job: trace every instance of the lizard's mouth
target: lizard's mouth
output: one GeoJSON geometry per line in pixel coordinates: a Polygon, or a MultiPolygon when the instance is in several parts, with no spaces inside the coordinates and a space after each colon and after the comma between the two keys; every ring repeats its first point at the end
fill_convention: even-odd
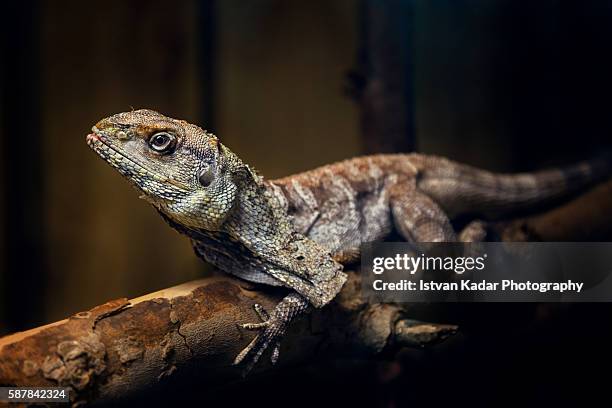
{"type": "Polygon", "coordinates": [[[150,193],[151,188],[153,184],[163,185],[167,191],[166,198],[174,198],[183,194],[188,193],[189,189],[181,183],[164,175],[159,174],[150,170],[139,162],[129,157],[116,148],[108,141],[106,136],[94,126],[91,133],[86,136],[86,140],[89,147],[93,150],[112,167],[119,171],[124,176],[146,193],[150,193]]]}

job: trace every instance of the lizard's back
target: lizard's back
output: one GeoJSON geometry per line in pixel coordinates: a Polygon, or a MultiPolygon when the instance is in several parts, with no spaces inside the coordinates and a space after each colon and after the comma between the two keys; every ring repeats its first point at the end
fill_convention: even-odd
{"type": "Polygon", "coordinates": [[[284,205],[296,229],[316,241],[324,245],[341,259],[352,259],[358,254],[360,243],[381,240],[393,230],[389,204],[389,194],[392,188],[399,183],[406,184],[414,183],[424,156],[413,154],[382,154],[355,158],[324,166],[270,182],[275,188],[276,195],[284,205]]]}
{"type": "Polygon", "coordinates": [[[395,225],[393,206],[399,207],[403,204],[413,213],[433,213],[442,211],[451,219],[464,214],[468,214],[485,219],[500,218],[514,211],[532,208],[579,190],[609,175],[611,167],[609,157],[602,157],[565,168],[548,170],[532,173],[498,174],[451,161],[441,157],[416,154],[383,154],[353,158],[269,182],[275,194],[283,204],[296,229],[316,241],[326,246],[339,259],[356,259],[361,243],[380,240],[389,235],[395,225]]]}

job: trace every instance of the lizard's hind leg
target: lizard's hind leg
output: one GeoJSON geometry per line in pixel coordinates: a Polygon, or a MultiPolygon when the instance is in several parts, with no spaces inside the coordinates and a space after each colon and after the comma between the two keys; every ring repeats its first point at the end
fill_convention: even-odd
{"type": "Polygon", "coordinates": [[[487,229],[487,225],[484,221],[478,220],[474,220],[469,223],[463,228],[459,234],[459,241],[465,243],[476,242],[480,242],[484,241],[488,233],[487,229]]]}
{"type": "Polygon", "coordinates": [[[392,215],[395,227],[405,240],[412,243],[427,242],[453,242],[458,240],[453,228],[448,218],[442,209],[430,198],[417,190],[412,186],[405,186],[399,185],[394,187],[390,197],[390,203],[392,215]]]}
{"type": "Polygon", "coordinates": [[[262,321],[259,323],[247,323],[242,325],[243,328],[250,330],[260,330],[260,332],[238,355],[234,361],[234,365],[240,364],[241,362],[246,361],[246,365],[243,374],[246,375],[257,362],[265,350],[272,344],[274,348],[272,352],[271,360],[273,364],[277,361],[279,354],[279,349],[280,341],[284,335],[287,327],[293,319],[304,312],[309,307],[309,302],[302,296],[296,293],[292,293],[283,298],[269,315],[259,304],[254,305],[254,309],[262,321]]]}

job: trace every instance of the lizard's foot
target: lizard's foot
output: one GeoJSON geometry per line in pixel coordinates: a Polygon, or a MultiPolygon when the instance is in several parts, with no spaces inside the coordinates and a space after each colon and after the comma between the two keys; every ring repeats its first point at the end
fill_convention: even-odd
{"type": "MultiPolygon", "coordinates": [[[[253,307],[262,322],[256,323],[249,323],[241,324],[241,327],[248,330],[261,331],[250,343],[247,347],[241,351],[234,361],[234,365],[240,364],[250,354],[252,354],[249,366],[248,364],[245,371],[249,371],[272,341],[275,336],[273,334],[274,331],[285,332],[281,328],[281,322],[270,321],[270,317],[266,310],[260,304],[255,304],[253,307]],[[273,326],[278,326],[279,330],[273,330],[273,326]]],[[[272,364],[276,363],[279,353],[279,339],[274,342],[273,354],[271,358],[272,364]]]]}
{"type": "Polygon", "coordinates": [[[242,375],[246,375],[253,367],[257,362],[265,350],[271,345],[273,345],[271,360],[272,364],[276,363],[278,359],[280,351],[280,341],[285,333],[288,325],[294,317],[303,312],[308,306],[307,300],[298,294],[290,294],[281,301],[270,316],[261,305],[257,304],[253,305],[255,310],[261,320],[259,323],[248,323],[240,325],[245,329],[250,330],[257,330],[261,332],[238,354],[234,361],[234,366],[246,360],[246,365],[242,375]]]}

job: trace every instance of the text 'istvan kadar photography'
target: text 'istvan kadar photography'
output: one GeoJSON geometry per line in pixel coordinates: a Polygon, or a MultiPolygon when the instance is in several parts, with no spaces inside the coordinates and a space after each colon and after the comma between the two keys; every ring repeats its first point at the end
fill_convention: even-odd
{"type": "Polygon", "coordinates": [[[512,407],[608,406],[606,367],[612,366],[612,75],[612,6],[600,1],[404,0],[259,1],[215,0],[92,2],[38,0],[3,4],[0,148],[0,406],[133,407],[512,407]]]}

